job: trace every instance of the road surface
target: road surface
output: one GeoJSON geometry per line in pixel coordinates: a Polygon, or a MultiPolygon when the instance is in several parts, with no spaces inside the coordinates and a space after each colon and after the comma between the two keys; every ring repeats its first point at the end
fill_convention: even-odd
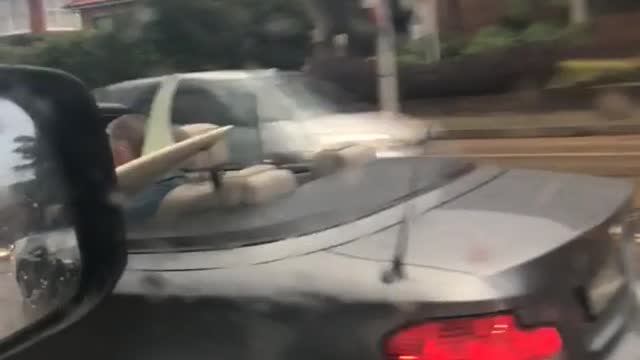
{"type": "MultiPolygon", "coordinates": [[[[623,178],[633,181],[640,190],[640,135],[606,135],[601,136],[565,137],[507,138],[477,139],[442,140],[430,140],[426,146],[426,156],[433,157],[451,157],[467,159],[480,164],[498,165],[504,167],[526,168],[581,173],[603,176],[607,176],[623,178]]],[[[640,207],[640,191],[637,191],[635,198],[636,207],[640,207]]]]}
{"type": "Polygon", "coordinates": [[[16,283],[15,278],[11,272],[8,272],[8,261],[0,261],[0,339],[5,337],[24,327],[32,321],[28,319],[23,310],[23,304],[22,297],[16,283]]]}

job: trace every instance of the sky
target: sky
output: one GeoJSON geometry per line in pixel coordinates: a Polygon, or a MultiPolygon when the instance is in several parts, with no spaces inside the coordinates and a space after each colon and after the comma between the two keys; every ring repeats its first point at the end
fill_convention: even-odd
{"type": "Polygon", "coordinates": [[[0,187],[3,188],[18,181],[27,179],[34,175],[26,171],[16,172],[13,167],[25,162],[20,155],[13,152],[17,145],[13,139],[21,135],[35,136],[35,130],[34,125],[28,114],[21,108],[14,103],[4,98],[0,98],[0,187]]]}

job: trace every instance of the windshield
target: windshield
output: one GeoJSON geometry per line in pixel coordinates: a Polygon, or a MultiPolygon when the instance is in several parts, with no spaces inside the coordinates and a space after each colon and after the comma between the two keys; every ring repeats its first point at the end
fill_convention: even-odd
{"type": "Polygon", "coordinates": [[[316,117],[325,116],[342,112],[340,105],[331,98],[313,90],[311,86],[315,81],[306,78],[302,75],[285,75],[275,72],[270,75],[250,75],[243,79],[233,80],[208,79],[204,76],[200,78],[189,78],[182,80],[179,89],[200,87],[205,89],[236,113],[236,121],[226,121],[230,123],[239,122],[250,123],[250,117],[246,113],[252,106],[257,107],[258,115],[257,121],[262,123],[280,121],[301,121],[316,117]]]}
{"type": "Polygon", "coordinates": [[[324,115],[339,112],[339,104],[332,98],[323,94],[313,87],[314,81],[305,78],[301,76],[289,75],[281,75],[275,77],[272,81],[274,86],[278,89],[280,93],[289,98],[293,103],[297,104],[306,113],[311,115],[324,115]]]}
{"type": "Polygon", "coordinates": [[[265,86],[273,86],[277,87],[279,93],[288,98],[291,103],[309,116],[319,116],[352,111],[373,111],[375,107],[358,100],[351,94],[337,86],[331,83],[297,73],[287,72],[283,73],[279,73],[273,77],[266,79],[265,86]]]}

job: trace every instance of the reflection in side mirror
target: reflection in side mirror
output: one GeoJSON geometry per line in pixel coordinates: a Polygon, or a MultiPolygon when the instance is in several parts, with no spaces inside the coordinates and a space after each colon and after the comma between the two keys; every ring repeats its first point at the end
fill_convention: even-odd
{"type": "Polygon", "coordinates": [[[37,68],[0,66],[0,358],[66,325],[96,304],[112,289],[124,266],[123,225],[118,209],[109,203],[109,195],[115,184],[112,162],[95,103],[79,81],[63,73],[37,68]]]}
{"type": "MultiPolygon", "coordinates": [[[[41,317],[70,299],[75,292],[80,261],[75,233],[65,217],[65,185],[61,178],[59,165],[51,158],[52,152],[46,140],[36,128],[36,124],[29,114],[12,100],[0,96],[0,151],[4,153],[0,159],[0,213],[2,225],[0,229],[0,245],[4,249],[13,249],[0,259],[0,336],[8,336],[41,317]]],[[[43,112],[50,106],[43,102],[43,112]]]]}

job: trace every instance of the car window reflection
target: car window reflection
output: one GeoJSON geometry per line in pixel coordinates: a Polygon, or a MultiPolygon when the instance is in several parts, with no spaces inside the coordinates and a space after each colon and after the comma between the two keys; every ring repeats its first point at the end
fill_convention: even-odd
{"type": "Polygon", "coordinates": [[[34,194],[28,190],[35,179],[34,155],[34,132],[33,125],[27,114],[15,104],[5,99],[0,98],[0,150],[4,154],[0,159],[0,198],[2,225],[0,229],[0,245],[6,248],[12,244],[15,240],[28,234],[33,222],[37,222],[37,203],[34,194]],[[19,191],[20,188],[28,191],[19,191]]]}
{"type": "Polygon", "coordinates": [[[49,145],[36,127],[30,115],[15,103],[4,98],[0,98],[0,193],[0,336],[6,336],[24,327],[67,301],[74,294],[79,280],[80,260],[75,234],[70,225],[70,217],[65,208],[66,192],[57,163],[49,145]]]}

